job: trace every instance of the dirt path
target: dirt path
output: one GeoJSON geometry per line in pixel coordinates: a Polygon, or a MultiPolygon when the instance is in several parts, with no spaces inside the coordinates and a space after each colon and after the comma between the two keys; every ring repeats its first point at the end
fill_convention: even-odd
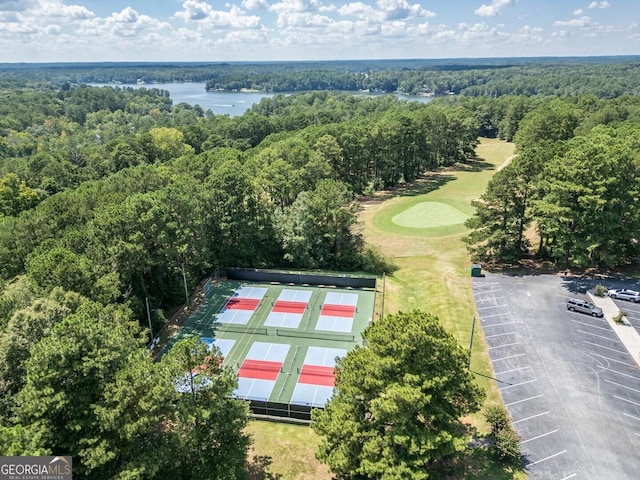
{"type": "Polygon", "coordinates": [[[503,163],[499,166],[498,165],[497,171],[499,171],[501,170],[511,163],[512,159],[516,157],[518,155],[514,154],[505,159],[503,163]]]}

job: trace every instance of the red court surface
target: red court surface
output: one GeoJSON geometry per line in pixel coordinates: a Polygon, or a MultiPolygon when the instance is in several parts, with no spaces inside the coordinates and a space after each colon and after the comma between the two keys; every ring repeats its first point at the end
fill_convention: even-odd
{"type": "Polygon", "coordinates": [[[281,362],[245,359],[238,373],[238,377],[275,381],[281,370],[282,364],[281,362]]]}
{"type": "Polygon", "coordinates": [[[349,305],[324,304],[322,308],[321,315],[328,316],[353,317],[354,317],[356,308],[355,306],[349,305]]]}
{"type": "Polygon", "coordinates": [[[226,308],[230,309],[249,310],[255,310],[259,303],[260,299],[246,298],[232,298],[227,302],[226,308]]]}
{"type": "Polygon", "coordinates": [[[309,365],[303,365],[298,381],[298,383],[326,386],[334,386],[335,375],[334,374],[334,367],[317,366],[309,365]]]}
{"type": "Polygon", "coordinates": [[[272,312],[284,313],[288,313],[303,314],[308,303],[305,302],[289,301],[277,300],[272,309],[272,312]]]}

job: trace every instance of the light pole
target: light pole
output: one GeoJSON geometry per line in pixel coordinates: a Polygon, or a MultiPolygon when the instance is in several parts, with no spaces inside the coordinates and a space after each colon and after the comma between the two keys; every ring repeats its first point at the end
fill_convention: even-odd
{"type": "Polygon", "coordinates": [[[472,323],[471,334],[469,350],[468,371],[470,368],[471,358],[473,341],[474,331],[476,319],[474,315],[472,323]]]}
{"type": "Polygon", "coordinates": [[[148,297],[145,297],[146,307],[148,320],[151,338],[152,343],[154,339],[154,338],[150,309],[149,304],[148,297]]]}
{"type": "Polygon", "coordinates": [[[185,293],[186,301],[187,306],[190,307],[190,301],[188,291],[187,283],[184,265],[184,253],[180,256],[181,262],[181,267],[185,293]]]}

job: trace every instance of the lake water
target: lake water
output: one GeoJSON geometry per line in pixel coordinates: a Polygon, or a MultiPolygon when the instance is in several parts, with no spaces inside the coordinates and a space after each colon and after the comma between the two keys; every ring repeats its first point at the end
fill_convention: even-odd
{"type": "MultiPolygon", "coordinates": [[[[174,83],[131,85],[97,84],[90,84],[94,86],[130,87],[135,88],[145,87],[150,88],[157,88],[169,91],[174,106],[183,102],[192,105],[198,104],[205,110],[210,109],[215,115],[228,115],[232,117],[244,114],[252,105],[260,102],[264,98],[271,98],[277,94],[270,93],[206,91],[204,82],[194,82],[190,83],[174,83]]],[[[433,98],[395,94],[398,98],[425,103],[433,98]]],[[[360,94],[362,92],[353,92],[360,94]]]]}

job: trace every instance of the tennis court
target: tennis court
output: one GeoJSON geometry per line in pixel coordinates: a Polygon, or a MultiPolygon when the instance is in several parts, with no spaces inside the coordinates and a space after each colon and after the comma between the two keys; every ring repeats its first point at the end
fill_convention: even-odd
{"type": "Polygon", "coordinates": [[[327,282],[333,277],[322,277],[323,285],[268,282],[220,281],[205,291],[206,298],[199,308],[184,324],[178,336],[197,335],[210,348],[217,347],[223,356],[225,365],[232,367],[238,376],[238,386],[232,395],[250,401],[254,413],[308,420],[311,408],[322,408],[333,393],[335,362],[362,341],[361,332],[373,320],[376,288],[334,287],[327,282]]]}

